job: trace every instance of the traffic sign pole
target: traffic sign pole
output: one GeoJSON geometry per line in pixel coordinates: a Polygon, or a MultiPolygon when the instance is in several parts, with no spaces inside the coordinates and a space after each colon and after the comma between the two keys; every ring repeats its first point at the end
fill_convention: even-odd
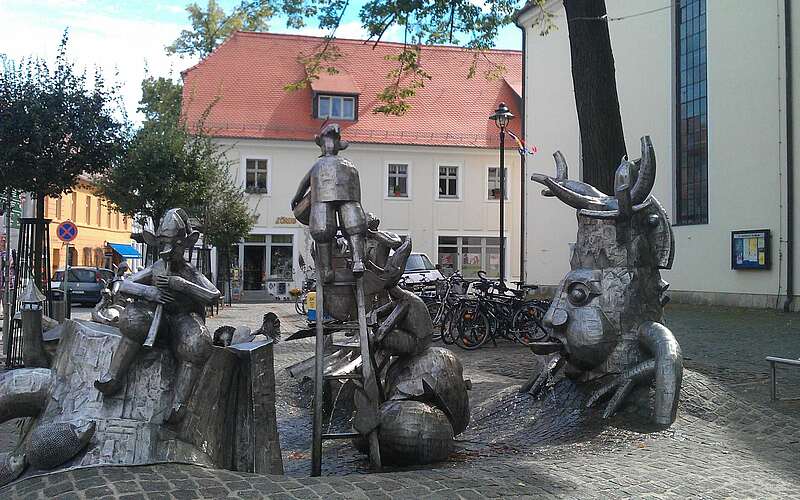
{"type": "Polygon", "coordinates": [[[62,283],[62,290],[64,291],[65,309],[65,318],[71,318],[71,305],[69,287],[70,255],[70,242],[76,238],[78,232],[77,227],[72,221],[68,220],[61,223],[57,228],[57,235],[60,240],[66,244],[66,258],[64,276],[62,283]]]}
{"type": "Polygon", "coordinates": [[[62,284],[64,292],[65,312],[65,318],[70,319],[71,317],[71,304],[69,288],[70,255],[70,244],[68,240],[66,243],[66,257],[64,277],[62,284]]]}

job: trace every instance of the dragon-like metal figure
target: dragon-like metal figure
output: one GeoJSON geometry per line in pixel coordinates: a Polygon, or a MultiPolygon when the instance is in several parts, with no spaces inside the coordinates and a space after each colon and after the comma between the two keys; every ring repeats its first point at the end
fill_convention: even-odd
{"type": "Polygon", "coordinates": [[[663,323],[663,307],[668,299],[664,294],[669,285],[660,277],[660,269],[671,269],[674,256],[674,243],[672,229],[665,210],[651,194],[656,174],[656,159],[650,137],[641,138],[641,159],[633,161],[623,159],[616,172],[614,195],[610,196],[585,183],[568,179],[567,165],[560,152],[554,153],[558,174],[554,177],[533,173],[532,180],[545,186],[544,196],[554,196],[577,210],[578,231],[570,262],[571,270],[564,278],[544,319],[545,326],[550,332],[549,338],[532,346],[535,353],[552,356],[541,373],[537,374],[523,388],[536,396],[557,371],[564,367],[568,376],[581,382],[598,381],[599,385],[587,403],[591,406],[610,396],[603,417],[612,416],[638,385],[656,383],[652,419],[659,426],[670,426],[676,417],[683,371],[681,350],[671,331],[663,323]]]}

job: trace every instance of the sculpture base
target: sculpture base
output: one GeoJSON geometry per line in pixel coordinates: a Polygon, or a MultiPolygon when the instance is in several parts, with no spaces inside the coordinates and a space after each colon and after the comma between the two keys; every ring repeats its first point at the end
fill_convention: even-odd
{"type": "Polygon", "coordinates": [[[270,340],[237,345],[226,348],[215,347],[198,380],[184,418],[173,427],[167,424],[175,379],[176,362],[169,349],[157,346],[142,352],[127,374],[123,389],[113,396],[104,396],[93,385],[107,370],[113,353],[122,338],[118,329],[92,322],[67,320],[52,368],[52,380],[46,405],[39,417],[28,422],[21,446],[25,445],[32,429],[46,423],[63,422],[80,426],[92,421],[96,423],[96,431],[90,443],[82,452],[59,468],[105,465],[135,465],[165,462],[176,462],[251,472],[282,474],[283,469],[275,417],[275,389],[272,344],[270,340]]]}

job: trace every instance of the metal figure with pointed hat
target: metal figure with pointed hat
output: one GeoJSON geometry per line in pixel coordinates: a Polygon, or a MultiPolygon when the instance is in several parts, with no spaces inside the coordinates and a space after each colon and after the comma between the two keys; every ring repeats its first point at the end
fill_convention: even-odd
{"type": "Polygon", "coordinates": [[[350,160],[338,156],[338,152],[346,148],[349,144],[340,138],[340,125],[330,124],[325,126],[315,140],[322,150],[322,154],[302,180],[292,201],[292,208],[297,213],[298,206],[310,202],[307,222],[302,216],[297,218],[307,223],[317,248],[317,270],[323,282],[330,283],[335,279],[331,263],[332,257],[332,246],[338,229],[341,228],[349,240],[353,259],[352,272],[358,275],[364,272],[364,246],[367,227],[365,214],[361,205],[361,192],[358,172],[350,160]]]}
{"type": "Polygon", "coordinates": [[[158,242],[160,259],[148,267],[132,275],[119,285],[119,294],[139,300],[133,304],[127,306],[118,321],[124,338],[114,353],[108,373],[94,384],[105,395],[114,394],[122,388],[124,376],[145,341],[148,331],[153,329],[160,334],[166,334],[179,363],[173,398],[172,411],[169,420],[175,422],[181,419],[197,378],[210,353],[212,339],[205,325],[205,307],[218,299],[221,293],[206,277],[185,260],[184,252],[194,246],[200,234],[191,227],[188,216],[183,209],[170,209],[164,216],[155,235],[158,242]],[[163,308],[163,321],[159,321],[159,308],[163,308]]]}

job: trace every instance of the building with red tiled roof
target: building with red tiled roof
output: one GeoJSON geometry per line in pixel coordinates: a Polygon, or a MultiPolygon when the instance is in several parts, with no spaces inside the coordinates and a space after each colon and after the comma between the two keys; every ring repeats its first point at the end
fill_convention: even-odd
{"type": "MultiPolygon", "coordinates": [[[[401,117],[372,112],[381,102],[377,95],[392,82],[387,76],[399,64],[391,58],[401,52],[403,44],[336,39],[332,43],[341,56],[332,63],[338,73],[323,73],[306,88],[290,92],[284,87],[307,77],[301,59],[322,50],[325,38],[265,33],[237,32],[203,61],[184,71],[184,113],[190,125],[202,121],[202,126],[226,150],[232,164],[231,173],[246,189],[258,219],[253,235],[239,246],[236,263],[246,297],[281,297],[303,278],[298,263],[301,254],[307,262],[310,239],[292,216],[289,203],[298,183],[320,153],[312,139],[324,123],[333,121],[341,125],[343,138],[352,143],[345,153],[358,167],[362,185],[362,206],[382,219],[381,228],[413,237],[415,251],[423,252],[446,269],[457,269],[470,275],[481,269],[496,275],[499,267],[498,198],[499,131],[489,117],[502,101],[519,116],[522,52],[495,49],[477,57],[474,77],[467,78],[476,56],[471,51],[449,46],[425,46],[420,49],[419,64],[431,76],[408,102],[412,107],[401,117]],[[505,68],[503,75],[492,79],[484,76],[499,66],[505,68]]],[[[520,212],[518,202],[522,199],[520,163],[513,140],[507,142],[506,256],[508,275],[518,276],[520,212]]],[[[520,120],[512,120],[509,129],[517,134],[520,120]]]]}

